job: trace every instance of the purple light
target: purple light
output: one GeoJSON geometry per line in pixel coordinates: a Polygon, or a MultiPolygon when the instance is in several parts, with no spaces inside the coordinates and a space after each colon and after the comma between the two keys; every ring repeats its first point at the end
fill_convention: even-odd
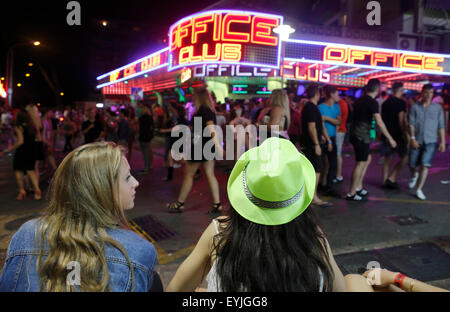
{"type": "Polygon", "coordinates": [[[121,105],[120,108],[121,109],[125,109],[126,108],[125,105],[121,105]]]}
{"type": "Polygon", "coordinates": [[[115,106],[111,106],[110,108],[112,112],[116,112],[117,111],[117,107],[115,106]]]}

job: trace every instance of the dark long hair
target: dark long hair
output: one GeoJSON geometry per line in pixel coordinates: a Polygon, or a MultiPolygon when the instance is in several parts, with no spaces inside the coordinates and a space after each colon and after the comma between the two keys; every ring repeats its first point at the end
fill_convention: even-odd
{"type": "Polygon", "coordinates": [[[217,258],[217,274],[219,278],[221,290],[226,292],[241,291],[259,292],[320,291],[320,277],[319,268],[323,275],[323,291],[332,291],[334,276],[329,259],[324,235],[318,227],[318,218],[310,207],[299,216],[287,224],[272,226],[260,225],[247,220],[241,216],[231,207],[229,218],[219,219],[219,225],[224,228],[215,238],[212,253],[217,258]]]}
{"type": "Polygon", "coordinates": [[[33,138],[36,134],[36,127],[32,119],[27,111],[23,109],[20,109],[16,116],[15,121],[15,126],[18,127],[22,127],[23,131],[26,131],[29,136],[33,136],[33,138]]]}

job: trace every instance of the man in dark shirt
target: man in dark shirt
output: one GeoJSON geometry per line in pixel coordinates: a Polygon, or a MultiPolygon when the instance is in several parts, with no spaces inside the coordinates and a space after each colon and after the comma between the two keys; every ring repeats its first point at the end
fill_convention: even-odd
{"type": "Polygon", "coordinates": [[[366,94],[358,99],[354,105],[353,119],[350,131],[350,141],[354,147],[356,161],[356,165],[353,171],[350,189],[346,196],[347,200],[360,201],[365,199],[369,192],[363,188],[363,180],[367,169],[371,161],[370,148],[370,133],[372,118],[374,118],[381,131],[387,138],[391,146],[395,149],[396,143],[389,133],[379,113],[378,103],[375,99],[380,91],[380,80],[371,78],[365,88],[366,94]]]}
{"type": "Polygon", "coordinates": [[[99,118],[97,118],[96,113],[96,109],[94,108],[89,108],[86,112],[86,113],[88,120],[87,120],[82,123],[82,132],[84,135],[85,141],[84,139],[84,144],[86,144],[94,142],[99,141],[101,137],[103,134],[103,125],[99,118]]]}
{"type": "Polygon", "coordinates": [[[151,111],[150,107],[145,104],[141,104],[141,115],[139,118],[139,136],[138,138],[143,156],[144,162],[144,169],[139,172],[142,174],[146,174],[152,169],[153,155],[151,144],[151,141],[153,137],[154,125],[152,116],[150,115],[151,111]]]}
{"type": "Polygon", "coordinates": [[[395,82],[392,87],[392,96],[382,104],[382,117],[387,129],[393,138],[398,143],[396,148],[391,148],[385,136],[382,136],[385,146],[385,156],[383,172],[383,188],[399,189],[399,187],[396,181],[396,177],[399,172],[407,162],[408,157],[407,153],[408,131],[406,117],[406,102],[401,99],[404,90],[402,82],[395,82]],[[400,158],[390,175],[390,166],[394,152],[397,152],[400,158]]]}
{"type": "Polygon", "coordinates": [[[320,112],[317,106],[320,96],[320,91],[318,85],[313,84],[308,87],[305,92],[307,96],[308,100],[302,111],[301,121],[302,127],[302,133],[300,141],[303,153],[313,165],[316,172],[316,181],[314,197],[312,204],[313,204],[323,207],[329,207],[331,204],[320,199],[317,194],[317,189],[320,178],[320,175],[323,170],[323,158],[321,144],[325,144],[323,147],[330,151],[332,150],[332,144],[327,132],[320,112]]]}

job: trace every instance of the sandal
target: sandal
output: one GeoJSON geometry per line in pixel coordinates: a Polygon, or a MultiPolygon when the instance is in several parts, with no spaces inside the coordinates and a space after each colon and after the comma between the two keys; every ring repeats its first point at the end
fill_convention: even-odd
{"type": "Polygon", "coordinates": [[[36,190],[38,191],[35,191],[34,199],[36,200],[40,200],[42,195],[41,191],[40,190],[36,190]]]}
{"type": "Polygon", "coordinates": [[[20,190],[19,194],[16,198],[17,201],[20,201],[26,198],[26,194],[27,194],[25,190],[20,190]]]}
{"type": "Polygon", "coordinates": [[[223,205],[222,207],[221,203],[215,203],[214,205],[213,203],[213,207],[212,209],[207,212],[209,213],[219,213],[223,211],[223,205]]]}
{"type": "Polygon", "coordinates": [[[177,201],[178,202],[173,202],[169,204],[167,204],[167,208],[169,209],[169,212],[174,213],[179,213],[183,212],[184,208],[184,203],[177,201]]]}

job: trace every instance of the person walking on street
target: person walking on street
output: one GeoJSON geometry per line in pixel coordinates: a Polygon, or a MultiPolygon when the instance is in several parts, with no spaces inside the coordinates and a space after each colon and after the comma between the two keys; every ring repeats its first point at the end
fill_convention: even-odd
{"type": "Polygon", "coordinates": [[[353,121],[350,130],[350,141],[354,147],[355,152],[356,164],[352,174],[351,186],[346,198],[347,200],[360,201],[365,199],[368,194],[367,190],[363,188],[363,181],[368,167],[371,161],[370,148],[370,131],[372,122],[372,118],[374,118],[381,131],[386,137],[392,148],[396,148],[397,144],[388,131],[379,113],[379,105],[375,99],[380,91],[380,80],[371,78],[365,88],[366,94],[360,97],[354,104],[353,121]]]}
{"type": "Polygon", "coordinates": [[[339,105],[337,103],[340,99],[338,89],[334,86],[328,85],[324,88],[326,97],[325,102],[321,103],[318,107],[321,114],[329,137],[332,145],[331,152],[327,148],[325,151],[325,169],[322,177],[322,187],[324,187],[326,194],[331,196],[340,197],[340,195],[333,189],[334,181],[336,181],[337,162],[336,139],[336,133],[337,126],[339,126],[341,122],[341,114],[339,105]]]}
{"type": "Polygon", "coordinates": [[[302,111],[302,128],[301,143],[302,151],[308,160],[312,163],[316,173],[315,190],[312,204],[322,207],[327,207],[332,205],[331,203],[321,200],[318,196],[317,189],[321,174],[323,173],[323,151],[326,150],[331,151],[332,145],[330,138],[329,138],[320,112],[317,106],[320,96],[320,90],[318,85],[313,84],[308,87],[305,92],[309,101],[305,105],[302,111]]]}
{"type": "Polygon", "coordinates": [[[349,105],[347,101],[350,97],[346,97],[346,99],[340,99],[338,103],[340,108],[341,116],[341,121],[336,134],[336,145],[337,161],[337,165],[336,182],[339,183],[343,181],[342,170],[343,161],[342,154],[342,149],[347,129],[347,125],[349,114],[349,105]]]}
{"type": "Polygon", "coordinates": [[[398,174],[407,162],[408,158],[407,151],[407,147],[409,140],[406,111],[406,102],[401,99],[404,91],[402,82],[395,82],[392,87],[392,96],[382,104],[382,117],[387,129],[397,143],[397,147],[395,149],[390,147],[384,136],[381,137],[386,147],[385,150],[385,157],[383,171],[383,188],[398,189],[399,187],[396,181],[396,178],[398,174]],[[389,175],[392,158],[395,151],[398,154],[400,158],[391,173],[389,175]]]}
{"type": "Polygon", "coordinates": [[[425,84],[422,90],[422,98],[421,102],[414,104],[410,110],[409,119],[409,123],[411,138],[410,163],[411,178],[409,184],[410,189],[416,188],[416,196],[422,200],[427,199],[422,190],[428,174],[428,168],[430,168],[435,154],[438,140],[438,132],[440,137],[439,151],[443,153],[446,149],[444,117],[442,106],[433,102],[432,99],[434,89],[431,84],[425,84]],[[417,169],[418,164],[420,166],[418,171],[417,169]]]}

